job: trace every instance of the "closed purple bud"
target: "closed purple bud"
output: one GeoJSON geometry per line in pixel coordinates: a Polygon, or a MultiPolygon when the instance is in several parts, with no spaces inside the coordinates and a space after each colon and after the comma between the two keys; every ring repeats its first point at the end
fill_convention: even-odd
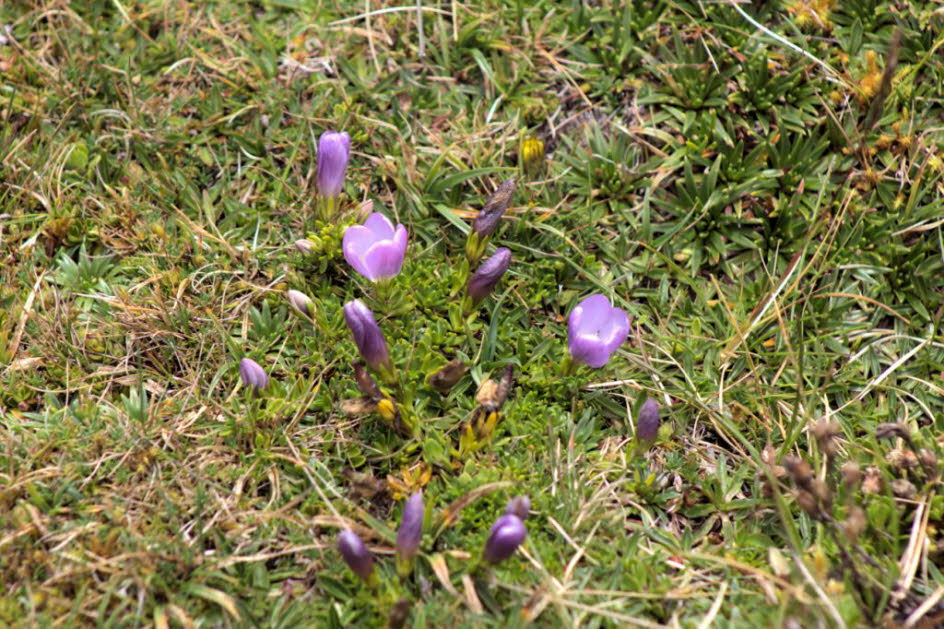
{"type": "Polygon", "coordinates": [[[311,241],[304,239],[299,239],[294,242],[294,245],[297,250],[304,255],[309,255],[313,253],[313,249],[311,241]]]}
{"type": "Polygon", "coordinates": [[[523,522],[517,515],[507,514],[500,516],[491,529],[489,537],[484,547],[483,558],[490,563],[497,563],[511,556],[527,536],[527,530],[523,522]]]}
{"type": "Polygon", "coordinates": [[[511,178],[503,182],[488,200],[473,222],[472,231],[481,238],[487,237],[495,232],[505,211],[507,210],[511,203],[515,189],[515,179],[511,178]]]}
{"type": "Polygon", "coordinates": [[[239,364],[239,371],[240,377],[245,386],[260,390],[265,388],[268,383],[268,376],[260,365],[250,358],[242,358],[239,364]]]}
{"type": "Polygon", "coordinates": [[[313,318],[315,311],[314,302],[307,295],[296,290],[289,290],[287,293],[287,298],[292,307],[301,314],[308,318],[313,318]]]}
{"type": "Polygon", "coordinates": [[[412,495],[405,504],[396,542],[396,548],[398,556],[402,561],[412,560],[417,555],[422,537],[425,511],[422,493],[418,492],[412,495]]]}
{"type": "Polygon", "coordinates": [[[408,235],[404,225],[395,225],[382,213],[373,213],[368,217],[363,225],[352,225],[345,230],[342,243],[342,250],[345,258],[352,268],[370,281],[375,281],[394,277],[401,271],[407,247],[408,235]]]}
{"type": "Polygon", "coordinates": [[[527,518],[531,506],[530,499],[526,496],[517,496],[509,501],[506,506],[505,514],[514,515],[523,521],[527,518]]]}
{"type": "Polygon", "coordinates": [[[490,294],[509,267],[511,260],[511,253],[509,249],[503,247],[498,249],[490,258],[480,265],[467,284],[467,293],[472,301],[473,305],[478,305],[490,294]]]}
{"type": "Polygon", "coordinates": [[[342,557],[349,567],[357,576],[366,581],[370,578],[373,568],[374,558],[358,535],[351,530],[348,529],[341,532],[338,537],[338,549],[342,557]]]}
{"type": "Polygon", "coordinates": [[[349,159],[350,149],[350,135],[345,132],[326,131],[319,138],[317,158],[317,181],[320,194],[325,197],[334,198],[338,196],[342,188],[345,174],[349,159]]]}
{"type": "Polygon", "coordinates": [[[390,365],[389,353],[385,339],[372,313],[363,302],[355,299],[345,304],[343,310],[345,319],[362,358],[369,367],[376,370],[390,365]]]}
{"type": "Polygon", "coordinates": [[[653,441],[657,436],[660,425],[659,406],[655,399],[648,398],[641,408],[638,415],[636,433],[637,439],[641,441],[653,441]]]}
{"type": "Polygon", "coordinates": [[[612,306],[609,300],[603,295],[598,294],[589,297],[580,302],[571,313],[568,320],[569,337],[568,346],[572,359],[598,369],[607,363],[612,353],[626,340],[629,330],[629,317],[623,310],[612,306]]]}

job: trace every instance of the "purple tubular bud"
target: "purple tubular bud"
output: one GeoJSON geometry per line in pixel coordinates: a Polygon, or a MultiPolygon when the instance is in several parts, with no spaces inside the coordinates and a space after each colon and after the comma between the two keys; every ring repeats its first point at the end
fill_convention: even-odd
{"type": "Polygon", "coordinates": [[[488,237],[496,231],[503,215],[510,205],[515,191],[515,180],[511,178],[503,182],[488,200],[473,222],[472,231],[481,238],[488,237]]]}
{"type": "Polygon", "coordinates": [[[348,529],[341,532],[338,537],[338,549],[344,560],[352,571],[359,577],[364,580],[368,580],[372,572],[374,560],[366,546],[357,534],[348,529]]]}
{"type": "Polygon", "coordinates": [[[603,295],[597,294],[583,300],[574,308],[568,319],[569,338],[568,345],[571,356],[576,361],[594,368],[602,367],[626,339],[629,331],[629,317],[623,310],[612,306],[609,300],[603,295]]]}
{"type": "Polygon", "coordinates": [[[490,258],[480,265],[467,284],[467,292],[474,305],[478,305],[490,294],[509,267],[511,260],[511,253],[509,249],[503,247],[498,249],[490,258]]]}
{"type": "Polygon", "coordinates": [[[325,197],[334,198],[338,196],[342,188],[350,153],[350,138],[348,133],[342,132],[325,131],[319,138],[317,160],[317,181],[320,194],[325,197]]]}
{"type": "Polygon", "coordinates": [[[244,385],[259,390],[264,389],[268,383],[268,376],[260,365],[250,358],[242,358],[239,364],[239,371],[240,377],[244,385]]]}
{"type": "Polygon", "coordinates": [[[371,311],[359,300],[352,300],[343,307],[344,316],[362,358],[369,367],[375,370],[390,366],[390,360],[389,353],[385,339],[371,311]]]}
{"type": "Polygon", "coordinates": [[[649,397],[640,409],[637,420],[636,435],[638,440],[643,441],[652,441],[656,439],[660,425],[659,406],[657,402],[649,397]]]}
{"type": "Polygon", "coordinates": [[[506,514],[499,517],[491,529],[489,538],[486,542],[483,554],[484,560],[490,563],[497,563],[511,556],[527,536],[527,530],[523,522],[517,515],[506,514]]]}
{"type": "Polygon", "coordinates": [[[401,560],[408,561],[414,559],[418,552],[422,536],[425,511],[422,493],[418,492],[412,495],[405,504],[400,527],[397,535],[396,548],[398,556],[401,560]]]}
{"type": "Polygon", "coordinates": [[[526,496],[517,496],[509,501],[506,506],[505,515],[514,515],[523,521],[527,518],[531,506],[530,499],[526,496]]]}

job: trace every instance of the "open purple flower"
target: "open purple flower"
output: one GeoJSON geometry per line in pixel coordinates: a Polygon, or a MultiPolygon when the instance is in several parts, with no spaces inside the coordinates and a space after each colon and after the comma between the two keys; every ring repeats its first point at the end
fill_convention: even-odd
{"type": "Polygon", "coordinates": [[[359,273],[372,282],[396,276],[402,268],[406,250],[408,237],[406,229],[401,225],[394,227],[391,221],[381,213],[373,213],[368,217],[363,225],[352,225],[345,230],[342,246],[345,259],[359,273]]]}
{"type": "Polygon", "coordinates": [[[392,368],[388,348],[384,337],[371,311],[362,301],[356,299],[346,303],[343,309],[344,316],[362,358],[369,367],[375,370],[381,371],[392,368]]]}
{"type": "Polygon", "coordinates": [[[573,359],[594,368],[599,368],[606,364],[613,352],[626,340],[629,330],[629,319],[626,312],[611,305],[610,301],[603,295],[598,294],[589,297],[580,302],[571,313],[568,320],[569,338],[568,347],[573,359]]]}
{"type": "Polygon", "coordinates": [[[527,530],[523,522],[516,514],[506,514],[499,517],[491,529],[489,537],[484,547],[483,558],[490,563],[497,563],[511,556],[527,536],[527,530]]]}
{"type": "Polygon", "coordinates": [[[374,559],[372,555],[358,535],[351,530],[348,529],[341,532],[338,537],[338,549],[342,557],[352,571],[358,576],[366,581],[370,579],[373,569],[374,559]]]}
{"type": "Polygon", "coordinates": [[[317,178],[318,188],[321,195],[328,198],[334,198],[338,196],[342,188],[350,153],[350,135],[345,132],[326,131],[319,137],[317,160],[317,178]]]}
{"type": "Polygon", "coordinates": [[[268,383],[268,377],[263,368],[256,362],[249,358],[242,358],[239,364],[239,371],[240,377],[245,386],[258,390],[264,389],[268,383]]]}

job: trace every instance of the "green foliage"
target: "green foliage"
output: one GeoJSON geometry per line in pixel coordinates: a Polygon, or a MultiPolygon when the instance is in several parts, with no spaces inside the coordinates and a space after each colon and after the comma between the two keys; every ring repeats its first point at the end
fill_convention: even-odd
{"type": "Polygon", "coordinates": [[[0,131],[0,513],[0,626],[381,626],[401,598],[409,601],[407,626],[625,626],[637,621],[695,626],[711,612],[716,626],[903,624],[938,588],[943,504],[934,456],[942,460],[944,210],[942,16],[935,3],[839,0],[819,25],[793,3],[499,1],[395,7],[285,0],[175,4],[173,3],[0,3],[0,131]],[[489,250],[510,247],[514,262],[496,291],[474,314],[462,308],[470,219],[501,181],[517,174],[521,136],[539,137],[548,152],[538,181],[522,181],[489,250]],[[399,379],[382,388],[417,431],[407,437],[373,411],[352,413],[354,348],[340,309],[355,297],[372,307],[390,344],[399,379]],[[562,376],[567,314],[581,298],[602,291],[633,317],[632,337],[605,369],[562,376]],[[343,262],[341,239],[367,202],[410,229],[410,251],[401,275],[383,289],[365,282],[343,262]],[[337,215],[320,217],[315,189],[316,137],[327,128],[350,131],[354,154],[337,215]],[[529,494],[532,507],[524,550],[489,571],[475,567],[489,527],[514,494],[529,494]],[[390,556],[404,496],[422,486],[430,511],[415,574],[400,582],[390,556]],[[465,427],[479,418],[476,392],[511,364],[517,381],[490,434],[459,452],[465,427]],[[337,531],[355,526],[376,552],[382,586],[372,591],[346,570],[334,547],[337,531]],[[634,440],[635,416],[647,396],[660,402],[663,427],[648,448],[634,440]],[[831,496],[811,510],[789,456],[808,462],[831,496]],[[239,384],[236,362],[247,355],[271,375],[267,389],[253,395],[239,384]],[[903,30],[899,59],[887,97],[865,95],[881,78],[895,28],[903,30]],[[471,367],[450,391],[436,391],[427,377],[455,357],[471,367]],[[318,306],[313,321],[301,317],[284,300],[288,288],[307,293],[318,306]],[[837,423],[831,443],[816,436],[824,417],[837,423]],[[857,463],[862,479],[848,484],[841,469],[857,463]],[[862,531],[848,534],[857,507],[865,513],[862,531]],[[291,244],[302,237],[314,252],[303,256],[291,244]]]}

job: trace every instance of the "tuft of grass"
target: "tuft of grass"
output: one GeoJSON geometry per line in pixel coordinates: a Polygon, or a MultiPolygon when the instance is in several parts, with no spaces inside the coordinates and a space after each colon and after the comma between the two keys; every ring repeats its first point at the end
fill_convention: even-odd
{"type": "Polygon", "coordinates": [[[939,327],[944,306],[942,16],[937,3],[857,0],[752,3],[647,0],[603,3],[503,1],[408,6],[341,2],[12,2],[0,9],[0,626],[383,626],[396,609],[408,626],[936,626],[944,616],[940,566],[944,343],[939,327]],[[358,393],[350,363],[357,357],[340,308],[353,297],[367,300],[385,332],[402,380],[388,393],[420,422],[416,438],[405,438],[375,416],[344,413],[358,393]],[[492,244],[511,248],[514,262],[494,294],[468,319],[460,312],[469,221],[503,180],[519,176],[517,191],[492,244]],[[604,369],[560,377],[569,309],[592,292],[606,293],[633,318],[630,340],[604,369]],[[380,293],[350,271],[339,250],[344,227],[357,222],[363,203],[400,221],[411,232],[407,263],[392,285],[380,293]],[[329,222],[316,220],[315,139],[326,128],[349,131],[354,149],[340,212],[329,222]],[[511,364],[517,381],[490,444],[464,456],[456,453],[479,386],[511,364]],[[530,495],[529,536],[517,555],[489,571],[474,569],[490,527],[512,495],[530,495]],[[422,552],[413,577],[398,582],[391,555],[404,497],[422,487],[430,510],[422,552]],[[383,586],[372,591],[346,570],[334,546],[338,530],[354,528],[377,555],[383,586]],[[633,440],[635,419],[646,397],[659,401],[664,427],[648,449],[633,440]],[[445,396],[423,385],[429,374],[458,356],[471,370],[445,396]],[[272,385],[256,398],[240,387],[236,364],[246,355],[268,370],[272,385]],[[522,174],[518,149],[531,136],[545,144],[547,164],[522,174]],[[288,288],[309,294],[318,309],[312,321],[299,317],[284,298],[288,288]],[[303,257],[291,244],[311,240],[315,252],[303,257]]]}

